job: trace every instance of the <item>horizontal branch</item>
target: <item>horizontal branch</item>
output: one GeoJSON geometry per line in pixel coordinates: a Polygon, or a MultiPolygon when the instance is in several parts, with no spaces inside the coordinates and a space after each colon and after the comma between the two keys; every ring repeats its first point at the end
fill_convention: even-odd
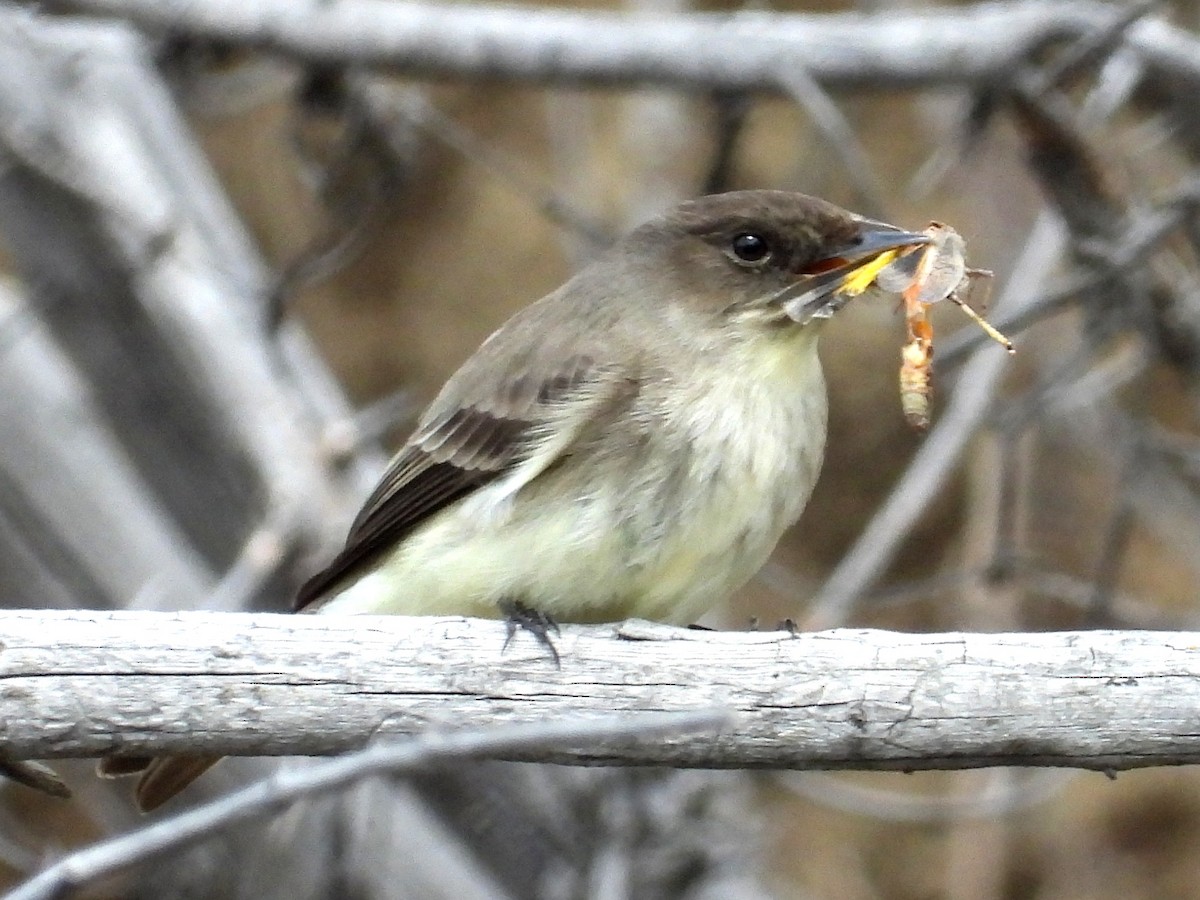
{"type": "MultiPolygon", "coordinates": [[[[780,90],[779,71],[798,65],[811,77],[826,83],[888,87],[946,85],[1009,76],[1016,57],[1047,41],[1092,33],[1111,23],[1122,11],[1096,2],[982,4],[883,16],[871,14],[785,14],[758,12],[632,16],[611,12],[373,0],[297,3],[293,0],[60,0],[56,7],[123,17],[144,27],[245,46],[261,47],[307,63],[366,65],[424,77],[490,79],[595,85],[655,84],[680,88],[780,90]]],[[[1144,21],[1132,27],[1125,40],[1151,65],[1195,78],[1200,68],[1192,37],[1159,21],[1144,21]]]]}
{"type": "Polygon", "coordinates": [[[611,716],[721,708],[733,712],[737,724],[719,736],[681,736],[656,745],[593,744],[523,757],[563,763],[732,767],[920,769],[1013,765],[1060,765],[1110,770],[1200,761],[1200,634],[1141,632],[915,635],[847,629],[809,634],[700,632],[633,621],[604,626],[565,626],[557,639],[561,668],[527,635],[519,634],[505,651],[503,622],[456,618],[340,617],[191,613],[20,612],[0,612],[0,756],[13,759],[183,752],[243,755],[328,754],[360,747],[378,736],[611,716]]]}

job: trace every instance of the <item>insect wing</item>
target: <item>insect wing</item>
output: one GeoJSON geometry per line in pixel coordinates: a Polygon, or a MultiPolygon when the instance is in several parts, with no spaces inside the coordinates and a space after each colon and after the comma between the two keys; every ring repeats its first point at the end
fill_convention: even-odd
{"type": "Polygon", "coordinates": [[[934,248],[928,246],[915,248],[905,253],[900,254],[877,274],[875,282],[883,291],[894,294],[901,294],[913,283],[917,276],[917,272],[925,255],[934,248]]]}

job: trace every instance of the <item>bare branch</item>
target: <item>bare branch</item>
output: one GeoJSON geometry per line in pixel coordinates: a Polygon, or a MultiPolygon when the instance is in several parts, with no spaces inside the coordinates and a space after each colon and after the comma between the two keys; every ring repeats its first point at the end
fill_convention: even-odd
{"type": "Polygon", "coordinates": [[[720,707],[738,711],[738,728],[719,736],[685,737],[638,747],[590,742],[545,751],[505,753],[511,758],[572,764],[659,765],[710,768],[942,769],[1003,765],[1069,766],[1109,770],[1200,761],[1200,741],[1193,724],[1200,710],[1200,659],[1192,650],[1199,637],[1189,633],[1122,632],[907,635],[865,629],[811,634],[699,632],[632,621],[609,626],[565,626],[558,644],[563,666],[557,670],[533,639],[519,639],[504,652],[504,623],[460,618],[324,617],[201,613],[167,614],[62,611],[0,614],[1,755],[13,759],[132,754],[318,755],[358,749],[377,737],[462,729],[720,707]]]}
{"type": "Polygon", "coordinates": [[[0,351],[0,444],[4,449],[0,469],[0,488],[5,500],[0,516],[0,587],[10,605],[74,605],[84,599],[93,606],[107,606],[136,595],[149,604],[155,594],[170,590],[175,602],[198,605],[211,587],[211,577],[202,560],[193,552],[158,498],[148,490],[96,404],[85,377],[51,337],[29,300],[12,284],[0,280],[0,313],[5,324],[0,339],[12,338],[0,351]]]}
{"type": "Polygon", "coordinates": [[[539,178],[527,171],[517,160],[509,158],[466,127],[441,111],[425,97],[409,92],[406,96],[376,97],[374,102],[387,105],[387,111],[424,131],[468,160],[489,170],[519,193],[531,200],[548,219],[584,241],[590,250],[596,251],[610,245],[614,238],[607,226],[550,187],[542,184],[539,178]]]}
{"type": "Polygon", "coordinates": [[[781,68],[778,78],[780,87],[807,115],[818,132],[828,145],[831,159],[837,161],[855,193],[855,205],[861,212],[883,219],[888,219],[887,204],[881,183],[869,156],[842,110],[817,81],[800,65],[790,65],[781,68]]]}
{"type": "Polygon", "coordinates": [[[961,794],[932,796],[873,788],[830,773],[786,772],[778,774],[779,782],[794,792],[831,808],[890,822],[938,823],[942,824],[980,819],[993,819],[1026,809],[1044,802],[1078,775],[1060,770],[1013,770],[1001,768],[988,773],[990,780],[980,790],[961,794]]]}
{"type": "MultiPolygon", "coordinates": [[[[992,318],[996,327],[1007,334],[1018,333],[1040,320],[1063,310],[1086,293],[1113,278],[1115,273],[1137,266],[1159,249],[1168,235],[1187,224],[1200,198],[1200,182],[1194,179],[1183,186],[1169,203],[1151,213],[1135,219],[1121,236],[1105,247],[1103,260],[1090,260],[1059,286],[1048,288],[1041,296],[1031,299],[1018,311],[998,314],[992,318]]],[[[938,351],[939,364],[943,366],[957,364],[965,353],[988,343],[987,335],[975,329],[960,329],[941,344],[938,351]]]]}
{"type": "MultiPolygon", "coordinates": [[[[786,59],[799,60],[814,79],[826,84],[914,87],[985,81],[1010,74],[1015,59],[1047,41],[1111,34],[1124,19],[1122,10],[1094,2],[994,4],[911,12],[902,19],[863,14],[808,15],[744,12],[733,15],[685,14],[630,18],[616,13],[353,0],[299,6],[289,0],[173,2],[158,0],[65,0],[56,7],[124,17],[148,29],[179,31],[229,44],[264,48],[307,63],[375,66],[407,75],[510,80],[602,86],[652,84],[691,89],[749,89],[778,91],[778,68],[786,59]]],[[[1151,64],[1180,79],[1200,79],[1200,57],[1193,37],[1158,20],[1142,20],[1131,26],[1123,39],[1151,64]]]]}
{"type": "Polygon", "coordinates": [[[532,723],[484,732],[469,732],[455,735],[429,734],[396,745],[371,747],[356,754],[298,770],[281,770],[265,780],[225,798],[75,853],[6,895],[6,900],[39,900],[56,897],[69,888],[82,886],[158,855],[193,844],[235,824],[277,812],[304,796],[345,787],[357,781],[377,774],[413,774],[456,759],[486,758],[549,748],[560,742],[591,744],[611,741],[650,739],[690,732],[708,734],[728,724],[729,716],[716,710],[652,715],[633,721],[612,717],[589,723],[532,723]]]}
{"type": "MultiPolygon", "coordinates": [[[[0,9],[0,148],[5,160],[0,187],[5,242],[16,266],[57,303],[41,305],[44,321],[93,386],[93,392],[137,466],[194,543],[213,556],[237,540],[230,518],[257,521],[264,506],[271,516],[303,522],[306,534],[321,534],[320,513],[338,510],[300,396],[279,378],[277,354],[259,320],[267,282],[265,269],[153,68],[141,37],[126,27],[68,24],[0,9]],[[113,366],[113,348],[139,364],[113,366]],[[189,480],[169,477],[180,465],[189,469],[189,480]]],[[[293,336],[287,359],[301,357],[293,336]]],[[[310,353],[309,369],[322,366],[310,353]]]]}

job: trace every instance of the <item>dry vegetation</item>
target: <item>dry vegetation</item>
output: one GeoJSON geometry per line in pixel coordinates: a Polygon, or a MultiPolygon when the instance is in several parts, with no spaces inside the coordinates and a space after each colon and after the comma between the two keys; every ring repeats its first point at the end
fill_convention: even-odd
{"type": "MultiPolygon", "coordinates": [[[[934,430],[923,438],[904,425],[894,383],[903,326],[890,306],[853,303],[830,327],[823,348],[831,395],[831,439],[823,478],[800,525],[720,624],[793,618],[805,626],[860,624],[910,630],[1031,630],[1092,627],[1195,628],[1200,554],[1200,116],[1200,11],[1190,2],[1110,6],[1065,2],[973,19],[979,9],[869,4],[879,16],[847,19],[853,41],[765,78],[739,76],[737,57],[705,75],[638,70],[624,82],[575,70],[570,41],[530,69],[499,54],[483,71],[440,57],[423,67],[395,63],[365,43],[238,24],[272,3],[68,1],[40,4],[61,15],[113,15],[133,23],[251,238],[188,257],[222,265],[223,290],[269,342],[293,343],[294,381],[257,399],[226,385],[235,422],[271,409],[283,430],[222,441],[203,399],[171,392],[166,370],[188,369],[188,348],[142,366],[159,337],[127,315],[146,285],[113,269],[89,241],[119,243],[112,223],[72,228],[109,178],[57,166],[55,107],[41,104],[37,132],[18,98],[41,96],[42,65],[65,77],[52,53],[13,56],[51,21],[0,7],[0,240],[14,277],[0,296],[0,369],[11,399],[0,401],[0,598],[5,607],[206,605],[276,609],[339,535],[381,456],[446,376],[500,321],[562,280],[604,238],[670,201],[714,189],[773,187],[806,191],[913,228],[943,219],[968,238],[972,264],[997,271],[993,314],[1019,347],[1011,363],[948,310],[940,311],[934,430]],[[96,423],[112,446],[64,474],[49,449],[64,431],[22,444],[40,398],[22,340],[60,347],[75,367],[58,428],[96,423]],[[176,523],[163,542],[94,534],[116,527],[85,504],[65,523],[46,510],[31,457],[68,490],[88,480],[88,463],[120,462],[118,520],[176,523]],[[256,454],[291,428],[314,449],[286,472],[260,477],[256,454]],[[941,28],[948,40],[908,59],[905,45],[941,28]],[[326,363],[351,400],[320,393],[326,363]],[[299,322],[320,350],[294,349],[299,322]]],[[[1200,880],[1200,773],[1188,768],[1103,776],[1006,771],[902,775],[659,778],[624,772],[541,774],[493,767],[418,780],[415,790],[445,818],[436,827],[407,785],[313,803],[110,885],[107,896],[485,897],[492,877],[515,897],[544,897],[1083,898],[1192,897],[1200,880]],[[460,849],[432,851],[437,828],[479,853],[460,872],[460,849]],[[395,846],[434,861],[406,870],[395,846]]],[[[78,798],[69,806],[0,784],[0,883],[15,883],[57,851],[130,826],[128,802],[80,769],[67,771],[78,798]]],[[[631,4],[669,29],[678,4],[631,4]]],[[[830,28],[822,13],[791,27],[830,28]]]]}

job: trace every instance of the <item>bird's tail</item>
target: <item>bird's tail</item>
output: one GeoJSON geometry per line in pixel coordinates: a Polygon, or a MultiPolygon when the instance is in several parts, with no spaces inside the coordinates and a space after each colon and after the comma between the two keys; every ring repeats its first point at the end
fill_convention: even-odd
{"type": "Polygon", "coordinates": [[[141,811],[146,812],[154,810],[183,790],[222,758],[218,756],[181,755],[168,757],[113,757],[102,759],[98,766],[98,773],[106,777],[117,777],[141,772],[141,776],[135,790],[135,799],[141,811]]]}

